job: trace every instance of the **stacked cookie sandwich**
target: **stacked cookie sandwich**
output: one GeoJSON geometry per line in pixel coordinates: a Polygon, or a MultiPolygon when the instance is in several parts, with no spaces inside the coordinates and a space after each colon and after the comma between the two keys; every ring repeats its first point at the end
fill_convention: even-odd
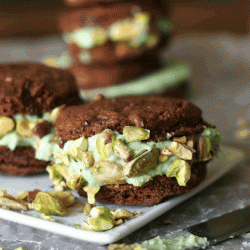
{"type": "Polygon", "coordinates": [[[115,1],[111,0],[95,1],[86,0],[82,1],[77,1],[65,0],[65,3],[74,8],[67,11],[59,16],[59,26],[62,31],[62,36],[66,45],[70,58],[71,69],[75,76],[80,87],[84,89],[99,88],[130,80],[144,73],[149,72],[159,67],[159,61],[155,56],[166,43],[168,40],[171,27],[166,17],[167,8],[163,8],[161,3],[148,0],[146,1],[115,1]]]}
{"type": "Polygon", "coordinates": [[[80,102],[78,90],[73,77],[70,72],[49,67],[44,65],[32,63],[15,63],[11,64],[0,64],[0,174],[18,175],[22,175],[46,172],[46,167],[52,159],[52,145],[55,136],[54,123],[56,118],[63,106],[62,105],[76,104],[80,102]]]}
{"type": "Polygon", "coordinates": [[[88,198],[88,203],[93,203],[97,200],[104,202],[130,205],[134,204],[143,205],[152,205],[160,202],[163,198],[187,192],[201,183],[206,175],[206,163],[213,158],[219,147],[221,136],[218,130],[203,121],[201,110],[190,102],[178,99],[155,96],[147,96],[125,97],[106,99],[99,95],[95,100],[83,105],[68,107],[62,111],[55,122],[56,132],[60,143],[54,148],[55,163],[47,168],[51,179],[54,183],[58,183],[64,179],[69,187],[74,190],[78,190],[79,194],[88,198]]]}

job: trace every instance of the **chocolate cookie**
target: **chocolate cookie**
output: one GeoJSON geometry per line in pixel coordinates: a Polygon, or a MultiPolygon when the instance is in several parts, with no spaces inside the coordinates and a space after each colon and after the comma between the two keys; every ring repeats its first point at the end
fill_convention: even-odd
{"type": "Polygon", "coordinates": [[[135,2],[120,2],[105,6],[96,6],[92,8],[79,9],[67,11],[59,17],[59,26],[63,33],[63,38],[66,44],[68,50],[74,58],[80,63],[88,65],[110,63],[137,57],[145,53],[152,52],[166,44],[171,30],[171,26],[165,15],[165,9],[159,7],[151,1],[137,1],[135,2]]]}
{"type": "Polygon", "coordinates": [[[95,199],[99,201],[130,205],[134,204],[147,205],[153,205],[167,197],[187,192],[197,186],[204,180],[206,173],[206,164],[215,154],[218,149],[221,137],[218,130],[204,122],[201,115],[201,110],[190,102],[178,99],[155,96],[138,96],[107,99],[99,95],[96,99],[84,105],[70,107],[63,110],[55,122],[59,144],[54,149],[56,164],[49,166],[50,178],[54,183],[58,182],[57,178],[65,178],[69,187],[78,191],[80,195],[87,196],[89,203],[94,203],[95,199]]]}
{"type": "Polygon", "coordinates": [[[129,81],[136,77],[152,71],[160,67],[160,62],[155,57],[151,56],[144,56],[138,60],[134,60],[130,62],[110,64],[101,66],[90,66],[79,64],[77,64],[69,68],[75,78],[79,88],[84,89],[92,89],[104,87],[109,86],[123,82],[129,81]]]}
{"type": "Polygon", "coordinates": [[[82,102],[78,94],[78,90],[74,78],[70,72],[34,63],[15,63],[11,64],[0,64],[0,173],[15,175],[21,175],[45,172],[45,168],[52,159],[52,143],[55,137],[54,126],[54,122],[64,105],[75,104],[82,102]]]}

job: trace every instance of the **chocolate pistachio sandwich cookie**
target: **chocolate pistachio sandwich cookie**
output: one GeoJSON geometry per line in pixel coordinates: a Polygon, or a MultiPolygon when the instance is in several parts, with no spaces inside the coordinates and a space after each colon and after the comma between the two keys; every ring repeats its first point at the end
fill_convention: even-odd
{"type": "Polygon", "coordinates": [[[113,3],[109,5],[97,5],[90,8],[79,8],[69,10],[59,16],[59,27],[62,32],[62,37],[66,45],[68,51],[77,62],[86,65],[90,65],[112,63],[138,57],[143,54],[158,51],[159,48],[164,47],[169,37],[172,27],[169,21],[166,17],[165,9],[160,7],[152,1],[144,1],[122,2],[113,3]]]}
{"type": "Polygon", "coordinates": [[[72,75],[67,71],[49,67],[41,64],[30,63],[0,64],[0,174],[18,175],[22,175],[46,172],[46,167],[52,159],[52,150],[53,142],[55,137],[54,122],[64,105],[77,104],[81,102],[78,94],[78,90],[72,75]]]}
{"type": "Polygon", "coordinates": [[[84,105],[68,107],[62,111],[56,120],[55,125],[59,143],[54,148],[55,163],[47,168],[51,179],[55,185],[65,179],[68,187],[74,190],[78,190],[79,194],[88,198],[88,202],[92,204],[96,201],[130,205],[134,204],[141,205],[153,205],[160,202],[164,198],[181,194],[193,189],[205,179],[206,173],[206,166],[209,160],[215,156],[220,144],[221,136],[219,130],[207,124],[202,118],[202,113],[200,109],[188,101],[178,99],[155,96],[137,96],[106,99],[99,95],[97,98],[84,105]]]}

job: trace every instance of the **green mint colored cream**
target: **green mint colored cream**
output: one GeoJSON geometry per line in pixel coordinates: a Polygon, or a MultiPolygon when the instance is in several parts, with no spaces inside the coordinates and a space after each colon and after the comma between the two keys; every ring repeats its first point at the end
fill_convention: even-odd
{"type": "MultiPolygon", "coordinates": [[[[37,141],[35,138],[21,138],[16,131],[12,131],[12,132],[6,135],[0,139],[0,146],[5,146],[9,148],[10,150],[14,150],[17,147],[30,147],[35,148],[37,141]]],[[[49,152],[52,151],[55,144],[53,144],[50,142],[53,138],[55,133],[55,129],[51,129],[51,133],[43,137],[39,140],[39,145],[40,145],[39,149],[36,149],[35,156],[37,160],[51,161],[53,158],[49,152]]],[[[23,115],[17,114],[12,117],[15,121],[23,119],[27,119],[31,122],[36,122],[40,119],[47,120],[49,120],[50,115],[49,113],[45,113],[41,116],[35,115],[23,115]]]]}
{"type": "MultiPolygon", "coordinates": [[[[158,175],[166,175],[171,167],[174,160],[179,157],[174,156],[170,156],[167,161],[159,164],[154,168],[150,170],[146,173],[139,176],[133,177],[130,178],[126,177],[127,183],[136,186],[140,186],[144,184],[150,180],[154,177],[158,175]]],[[[88,186],[103,186],[107,184],[102,183],[97,180],[92,173],[91,168],[86,168],[82,161],[76,161],[70,157],[70,161],[69,170],[70,173],[75,172],[83,176],[86,181],[88,186]]],[[[146,150],[150,151],[151,149],[156,148],[161,149],[164,147],[168,147],[171,141],[169,140],[163,140],[165,141],[153,142],[132,142],[127,144],[128,147],[134,150],[134,156],[135,158],[140,155],[146,150]]],[[[96,140],[99,134],[97,134],[88,138],[88,151],[93,152],[95,162],[104,160],[99,156],[96,147],[96,140]]],[[[219,143],[221,136],[219,130],[212,128],[207,128],[202,133],[210,139],[213,146],[215,143],[219,143]]],[[[62,150],[58,145],[55,145],[54,150],[54,154],[59,153],[63,155],[67,154],[68,150],[72,145],[74,141],[72,140],[66,142],[62,150]]],[[[128,163],[123,162],[115,153],[106,160],[114,162],[124,166],[128,163]]],[[[116,139],[122,139],[124,142],[125,140],[124,136],[115,131],[116,139]]],[[[55,162],[57,164],[63,162],[56,157],[55,162]]]]}

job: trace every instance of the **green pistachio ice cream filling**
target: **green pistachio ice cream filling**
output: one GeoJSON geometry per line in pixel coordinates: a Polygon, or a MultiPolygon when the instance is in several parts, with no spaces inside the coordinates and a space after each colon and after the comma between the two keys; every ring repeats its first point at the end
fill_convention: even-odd
{"type": "MultiPolygon", "coordinates": [[[[136,186],[141,186],[150,180],[154,177],[160,175],[167,175],[173,163],[177,159],[181,160],[180,158],[174,155],[170,155],[165,162],[160,163],[155,167],[144,173],[137,176],[131,177],[125,177],[127,183],[136,186]]],[[[76,160],[69,156],[69,163],[68,172],[71,173],[75,172],[83,177],[85,181],[85,186],[102,186],[106,184],[97,180],[93,174],[91,167],[86,167],[83,161],[79,160],[76,160]]],[[[165,141],[153,142],[133,141],[125,145],[134,151],[134,158],[139,156],[146,151],[150,151],[155,148],[160,150],[165,147],[167,148],[170,144],[172,140],[163,140],[165,141]]],[[[200,134],[210,139],[213,150],[214,149],[217,149],[221,139],[221,135],[218,129],[212,128],[207,128],[200,134]]],[[[103,161],[103,160],[98,153],[96,145],[96,141],[100,133],[88,138],[87,139],[88,143],[88,147],[87,151],[93,153],[94,161],[96,162],[103,161]]],[[[58,145],[55,145],[53,154],[55,155],[59,153],[62,155],[66,155],[72,145],[75,144],[73,140],[66,142],[62,150],[58,145]]],[[[117,163],[124,167],[127,163],[120,159],[116,153],[114,153],[106,160],[108,161],[117,163]]],[[[123,134],[119,134],[118,132],[115,132],[116,140],[120,139],[125,142],[125,138],[123,134]]],[[[62,160],[58,158],[55,158],[55,163],[58,164],[62,163],[62,160]]]]}
{"type": "MultiPolygon", "coordinates": [[[[35,149],[36,149],[35,155],[35,159],[39,160],[50,161],[53,159],[51,153],[53,146],[52,142],[50,141],[54,138],[55,132],[54,128],[52,129],[51,129],[50,133],[42,137],[39,141],[39,146],[38,148],[36,147],[37,143],[37,139],[35,138],[24,138],[19,135],[16,130],[14,130],[1,138],[0,141],[0,146],[5,146],[9,148],[9,149],[13,151],[16,147],[31,147],[35,149]]],[[[22,115],[18,114],[13,116],[12,119],[16,122],[19,120],[27,119],[28,121],[36,123],[39,120],[49,120],[50,116],[50,113],[45,113],[40,116],[36,115],[27,115],[29,114],[22,115]]]]}

